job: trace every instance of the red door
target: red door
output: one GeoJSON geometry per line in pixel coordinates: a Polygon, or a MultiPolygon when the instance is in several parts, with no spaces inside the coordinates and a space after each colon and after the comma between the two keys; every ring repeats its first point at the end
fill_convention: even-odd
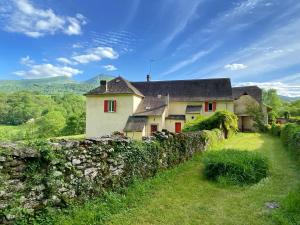
{"type": "Polygon", "coordinates": [[[175,125],[175,131],[176,133],[180,133],[181,131],[181,123],[180,122],[176,122],[175,125]]]}
{"type": "Polygon", "coordinates": [[[156,133],[158,129],[157,125],[151,125],[151,134],[155,133],[155,131],[156,133]]]}

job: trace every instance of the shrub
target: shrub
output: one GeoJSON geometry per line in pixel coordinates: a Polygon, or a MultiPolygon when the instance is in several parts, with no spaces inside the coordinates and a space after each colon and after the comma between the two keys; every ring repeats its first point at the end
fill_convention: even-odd
{"type": "Polygon", "coordinates": [[[265,118],[263,110],[263,107],[260,105],[253,104],[249,104],[247,107],[247,110],[249,114],[252,118],[254,122],[254,127],[261,132],[268,132],[269,128],[268,129],[268,125],[266,125],[265,118]]]}
{"type": "Polygon", "coordinates": [[[280,208],[276,210],[273,216],[275,220],[278,224],[289,225],[300,224],[300,186],[296,191],[290,192],[285,199],[281,202],[280,207],[280,208]]]}
{"type": "Polygon", "coordinates": [[[295,124],[293,123],[289,123],[284,126],[281,131],[281,140],[282,140],[284,145],[288,147],[287,148],[297,154],[299,154],[300,152],[300,125],[295,124]]]}
{"type": "Polygon", "coordinates": [[[280,136],[282,127],[280,124],[272,124],[270,129],[270,133],[275,136],[280,136]]]}
{"type": "Polygon", "coordinates": [[[211,130],[217,128],[223,130],[226,138],[230,136],[236,132],[238,128],[238,120],[237,116],[233,113],[228,111],[218,111],[211,116],[205,119],[201,120],[197,123],[193,124],[188,124],[184,127],[183,131],[186,132],[192,131],[207,130],[211,130]]]}
{"type": "Polygon", "coordinates": [[[187,132],[199,131],[197,130],[199,130],[197,126],[197,124],[198,124],[207,118],[201,115],[200,115],[198,116],[193,120],[186,122],[183,130],[187,132]]]}
{"type": "Polygon", "coordinates": [[[258,153],[246,151],[232,150],[233,149],[229,150],[214,151],[205,153],[203,160],[204,164],[204,174],[206,178],[226,184],[243,185],[256,183],[267,176],[268,172],[268,164],[267,159],[258,153]]]}

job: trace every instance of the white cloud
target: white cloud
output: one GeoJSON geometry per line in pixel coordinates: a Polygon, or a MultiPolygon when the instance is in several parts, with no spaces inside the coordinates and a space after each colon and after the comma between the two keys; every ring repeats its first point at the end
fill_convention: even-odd
{"type": "MultiPolygon", "coordinates": [[[[179,14],[178,12],[177,16],[175,20],[174,27],[174,28],[162,42],[160,45],[161,46],[165,47],[169,45],[176,37],[184,31],[189,24],[189,23],[195,16],[196,13],[197,15],[197,10],[199,6],[203,1],[201,0],[197,0],[195,1],[179,1],[177,2],[181,5],[175,6],[181,9],[179,14]]],[[[174,1],[170,1],[168,2],[174,5],[174,1]]]]}
{"type": "Polygon", "coordinates": [[[279,95],[287,96],[292,97],[299,97],[300,95],[300,83],[296,84],[287,83],[281,82],[275,82],[272,81],[268,82],[248,82],[238,83],[234,86],[249,86],[256,85],[264,89],[276,89],[279,95]]]}
{"type": "Polygon", "coordinates": [[[34,60],[33,60],[28,56],[21,58],[20,63],[23,65],[27,65],[28,66],[34,64],[34,60]]]}
{"type": "Polygon", "coordinates": [[[1,21],[4,29],[9,32],[22,33],[30,37],[38,38],[39,37],[50,34],[54,34],[58,32],[64,33],[68,35],[77,35],[81,34],[81,26],[86,24],[86,19],[82,14],[78,14],[74,17],[56,15],[52,9],[43,9],[37,8],[31,4],[31,2],[27,0],[14,0],[10,1],[2,1],[0,4],[1,12],[3,13],[1,16],[2,20],[1,21]]]}
{"type": "Polygon", "coordinates": [[[174,65],[166,71],[161,74],[164,76],[173,73],[191,64],[195,62],[202,57],[208,54],[211,51],[201,51],[196,53],[189,58],[179,62],[174,65]]]}
{"type": "Polygon", "coordinates": [[[106,65],[102,67],[104,68],[108,71],[114,71],[118,69],[113,65],[106,65]]]}
{"type": "Polygon", "coordinates": [[[100,61],[105,58],[112,59],[116,59],[120,56],[119,55],[113,48],[107,47],[96,47],[98,48],[93,48],[89,50],[88,50],[87,54],[77,55],[72,57],[72,59],[79,63],[84,64],[95,61],[100,61]]]}
{"type": "Polygon", "coordinates": [[[23,71],[25,70],[15,72],[15,74],[21,77],[26,78],[32,79],[37,78],[44,78],[51,77],[64,76],[71,77],[75,75],[80,74],[83,72],[77,69],[65,66],[57,66],[50,64],[39,64],[37,65],[31,65],[29,66],[29,70],[23,71]]]}
{"type": "Polygon", "coordinates": [[[72,48],[83,48],[82,44],[78,43],[76,43],[72,45],[72,48]]]}
{"type": "Polygon", "coordinates": [[[235,64],[228,64],[223,67],[226,69],[228,69],[232,71],[242,70],[247,68],[248,66],[243,64],[239,64],[233,63],[235,64]]]}
{"type": "Polygon", "coordinates": [[[76,65],[77,63],[70,60],[64,57],[60,57],[56,59],[58,62],[69,65],[76,65]]]}

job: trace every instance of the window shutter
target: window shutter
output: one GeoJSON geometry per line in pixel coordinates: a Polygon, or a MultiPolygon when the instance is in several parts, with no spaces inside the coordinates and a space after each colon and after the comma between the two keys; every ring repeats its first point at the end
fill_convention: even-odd
{"type": "Polygon", "coordinates": [[[216,109],[216,101],[214,101],[213,104],[213,110],[215,113],[216,109]]]}
{"type": "Polygon", "coordinates": [[[104,100],[104,112],[108,112],[108,100],[104,100]]]}
{"type": "Polygon", "coordinates": [[[116,112],[117,107],[117,103],[115,99],[114,101],[114,112],[116,112]]]}
{"type": "Polygon", "coordinates": [[[208,112],[208,102],[205,102],[205,112],[208,112]]]}

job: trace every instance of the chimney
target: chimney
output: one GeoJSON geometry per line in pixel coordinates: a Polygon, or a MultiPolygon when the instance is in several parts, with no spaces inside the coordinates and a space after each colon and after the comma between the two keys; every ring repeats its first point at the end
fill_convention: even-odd
{"type": "Polygon", "coordinates": [[[147,76],[147,82],[150,82],[151,81],[151,77],[149,73],[147,76]]]}
{"type": "Polygon", "coordinates": [[[105,80],[101,80],[100,83],[100,87],[103,87],[101,86],[105,87],[105,92],[109,91],[108,90],[108,88],[107,81],[105,80]]]}

